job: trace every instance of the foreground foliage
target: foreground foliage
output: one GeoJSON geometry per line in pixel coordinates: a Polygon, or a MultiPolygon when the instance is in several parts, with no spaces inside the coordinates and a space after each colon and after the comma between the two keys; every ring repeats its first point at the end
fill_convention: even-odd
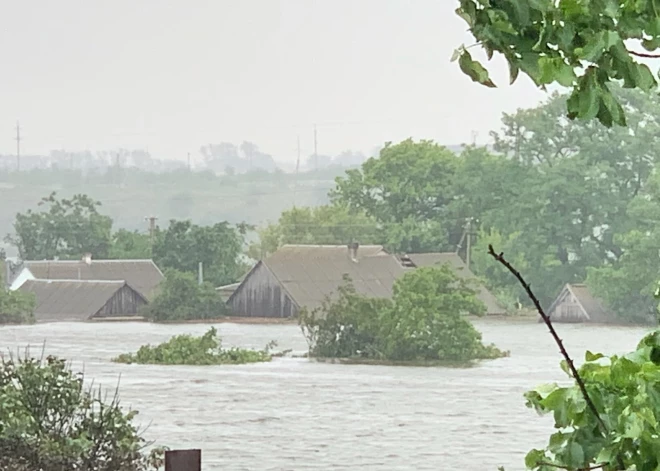
{"type": "Polygon", "coordinates": [[[299,314],[299,322],[309,345],[309,355],[313,357],[374,360],[381,360],[393,362],[469,362],[473,360],[498,358],[506,354],[492,345],[485,346],[481,341],[481,335],[462,314],[484,315],[485,307],[476,297],[467,280],[458,279],[447,265],[439,268],[420,268],[407,274],[395,283],[393,300],[369,298],[359,294],[347,278],[334,299],[327,299],[320,307],[309,312],[304,310],[299,314]]]}
{"type": "MultiPolygon", "coordinates": [[[[543,386],[526,393],[527,404],[542,414],[553,414],[557,431],[550,438],[548,446],[543,450],[533,450],[526,456],[526,464],[529,469],[548,471],[560,468],[572,470],[591,469],[600,465],[605,471],[624,470],[656,470],[660,465],[660,456],[657,452],[660,433],[660,332],[654,332],[643,338],[634,352],[625,355],[608,357],[587,352],[586,361],[579,370],[581,376],[604,424],[604,428],[587,407],[587,403],[576,385],[561,387],[556,384],[543,386]]],[[[562,361],[562,369],[567,372],[566,363],[562,361]]]]}
{"type": "Polygon", "coordinates": [[[199,284],[194,275],[174,270],[167,270],[165,274],[165,280],[160,284],[156,298],[142,310],[142,314],[149,319],[157,322],[214,319],[227,315],[228,311],[227,306],[211,284],[207,283],[199,284]]]}
{"type": "Polygon", "coordinates": [[[267,362],[271,360],[272,356],[269,351],[272,343],[263,350],[259,351],[238,348],[222,349],[220,340],[214,327],[201,336],[183,335],[174,336],[166,342],[156,346],[144,345],[135,353],[123,354],[112,360],[117,363],[138,364],[185,365],[207,365],[240,364],[262,362],[267,362]]]}
{"type": "MultiPolygon", "coordinates": [[[[505,58],[510,67],[510,83],[514,82],[522,70],[540,88],[554,83],[573,89],[567,104],[569,118],[597,119],[606,126],[626,125],[626,112],[609,87],[611,81],[623,81],[625,87],[651,91],[657,87],[657,79],[646,64],[639,62],[640,57],[659,57],[648,52],[660,49],[660,27],[656,2],[644,0],[602,0],[592,1],[570,0],[512,0],[497,2],[478,0],[461,0],[457,12],[467,23],[472,34],[490,59],[496,51],[505,58]]],[[[456,54],[461,70],[477,82],[489,87],[496,87],[486,69],[471,56],[467,48],[461,47],[456,54]]]]}
{"type": "Polygon", "coordinates": [[[0,365],[0,469],[16,471],[46,470],[51,471],[91,470],[98,471],[143,471],[149,469],[158,469],[160,450],[155,450],[149,457],[141,452],[146,444],[133,423],[137,411],[125,412],[120,406],[117,395],[107,402],[99,390],[97,394],[84,389],[82,375],[74,374],[62,359],[50,356],[43,360],[32,358],[27,355],[22,358],[3,359],[0,365]]]}

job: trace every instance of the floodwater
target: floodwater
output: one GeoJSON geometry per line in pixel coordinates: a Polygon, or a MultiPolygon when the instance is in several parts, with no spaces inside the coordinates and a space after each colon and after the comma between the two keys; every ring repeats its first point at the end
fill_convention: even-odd
{"type": "MultiPolygon", "coordinates": [[[[470,369],[396,367],[324,364],[293,358],[279,358],[270,363],[235,366],[190,367],[126,365],[112,364],[109,359],[121,353],[133,351],[143,344],[163,342],[176,333],[203,333],[209,325],[156,325],[145,323],[102,323],[50,324],[0,328],[0,349],[30,346],[39,354],[45,340],[46,353],[71,359],[76,370],[84,369],[86,379],[114,391],[118,381],[123,405],[141,411],[137,421],[147,427],[144,437],[171,448],[202,448],[203,470],[448,470],[493,471],[504,465],[508,471],[524,469],[523,457],[530,448],[543,446],[553,430],[550,417],[542,418],[524,405],[523,392],[541,383],[565,380],[559,366],[560,356],[544,326],[532,322],[476,321],[486,340],[511,351],[511,357],[483,363],[470,369]]],[[[557,328],[573,356],[581,361],[586,349],[608,353],[631,351],[647,330],[639,328],[564,325],[557,328]]],[[[261,348],[274,338],[281,349],[306,350],[305,341],[296,325],[256,325],[218,324],[225,345],[261,348]]]]}

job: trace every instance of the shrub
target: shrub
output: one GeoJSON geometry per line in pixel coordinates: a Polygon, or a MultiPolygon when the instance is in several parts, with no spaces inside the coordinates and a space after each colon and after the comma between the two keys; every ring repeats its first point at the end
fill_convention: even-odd
{"type": "Polygon", "coordinates": [[[221,297],[215,290],[213,286],[207,283],[200,285],[194,275],[174,270],[167,270],[165,280],[160,284],[158,294],[154,300],[144,308],[143,313],[146,317],[155,321],[176,321],[210,319],[216,319],[228,314],[228,309],[221,297]]]}
{"type": "Polygon", "coordinates": [[[48,470],[53,471],[87,470],[104,471],[142,471],[150,468],[155,456],[163,450],[156,449],[151,456],[143,455],[142,450],[146,444],[132,422],[137,412],[133,411],[125,412],[120,406],[117,394],[108,402],[104,400],[100,390],[96,394],[90,389],[84,390],[82,375],[74,374],[62,359],[50,356],[44,360],[31,358],[27,353],[23,358],[2,359],[0,366],[0,469],[16,471],[48,470]]]}
{"type": "Polygon", "coordinates": [[[212,328],[202,336],[196,337],[189,335],[182,335],[174,336],[168,341],[156,346],[144,345],[134,354],[123,354],[113,360],[114,362],[132,364],[196,365],[240,364],[271,361],[272,357],[269,350],[273,343],[263,350],[259,351],[238,348],[222,349],[216,328],[212,328]]]}
{"type": "Polygon", "coordinates": [[[299,323],[308,342],[310,356],[332,358],[358,358],[399,362],[434,362],[438,361],[467,362],[478,359],[489,359],[507,355],[495,347],[482,345],[480,334],[462,314],[484,315],[485,306],[477,299],[469,281],[457,278],[448,266],[436,268],[420,268],[407,274],[395,283],[392,300],[371,298],[358,294],[348,278],[338,290],[337,296],[333,299],[327,298],[320,307],[312,311],[300,310],[299,323]]]}
{"type": "MultiPolygon", "coordinates": [[[[5,289],[3,276],[0,272],[0,324],[13,324],[34,323],[34,311],[36,304],[36,300],[34,294],[30,293],[25,293],[18,291],[10,291],[5,289]]],[[[3,266],[0,262],[0,268],[3,266]]]]}

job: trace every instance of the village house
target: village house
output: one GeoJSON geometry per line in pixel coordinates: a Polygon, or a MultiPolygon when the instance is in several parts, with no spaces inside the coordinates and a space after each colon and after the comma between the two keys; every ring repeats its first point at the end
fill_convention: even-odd
{"type": "MultiPolygon", "coordinates": [[[[456,254],[455,259],[444,254],[422,254],[396,257],[386,252],[382,246],[352,244],[348,246],[324,245],[286,245],[270,256],[258,262],[236,288],[230,285],[218,289],[222,292],[230,293],[227,302],[236,316],[285,318],[295,316],[302,307],[313,309],[320,306],[326,297],[334,294],[343,281],[344,275],[349,276],[358,293],[371,297],[390,298],[395,281],[409,271],[421,266],[449,263],[459,277],[474,277],[467,268],[459,264],[460,259],[456,254]]],[[[477,294],[487,305],[489,314],[500,314],[505,311],[485,288],[477,294]]]]}
{"type": "Polygon", "coordinates": [[[17,290],[28,280],[66,280],[109,281],[124,281],[147,300],[152,300],[156,293],[157,288],[164,277],[161,271],[152,260],[93,260],[90,254],[85,254],[81,260],[60,260],[24,261],[9,269],[6,279],[10,290],[17,290]]]}
{"type": "Polygon", "coordinates": [[[100,319],[134,317],[138,316],[139,310],[156,296],[158,286],[165,277],[152,260],[92,260],[91,255],[87,254],[80,260],[24,261],[14,265],[8,263],[6,280],[8,289],[35,294],[36,300],[35,318],[37,322],[70,321],[80,321],[100,319]]]}
{"type": "Polygon", "coordinates": [[[20,287],[18,291],[35,294],[36,304],[34,314],[36,322],[64,322],[98,320],[113,318],[137,317],[140,308],[148,303],[143,296],[124,281],[68,280],[27,280],[20,287]]]}
{"type": "MultiPolygon", "coordinates": [[[[545,311],[553,322],[562,323],[581,323],[585,322],[598,323],[605,323],[612,322],[615,317],[606,307],[603,301],[594,296],[585,284],[566,284],[550,307],[545,311]]],[[[542,322],[541,318],[538,322],[542,322]]]]}

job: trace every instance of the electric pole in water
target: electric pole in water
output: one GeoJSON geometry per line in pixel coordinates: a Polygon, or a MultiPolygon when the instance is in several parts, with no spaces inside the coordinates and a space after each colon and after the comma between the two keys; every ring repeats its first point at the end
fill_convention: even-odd
{"type": "Polygon", "coordinates": [[[21,166],[20,163],[20,144],[21,140],[20,129],[20,125],[19,121],[17,121],[16,126],[16,138],[15,136],[16,144],[16,149],[17,167],[17,171],[20,171],[21,166]]]}
{"type": "Polygon", "coordinates": [[[190,154],[188,151],[187,158],[188,171],[191,171],[191,161],[190,154]]]}

